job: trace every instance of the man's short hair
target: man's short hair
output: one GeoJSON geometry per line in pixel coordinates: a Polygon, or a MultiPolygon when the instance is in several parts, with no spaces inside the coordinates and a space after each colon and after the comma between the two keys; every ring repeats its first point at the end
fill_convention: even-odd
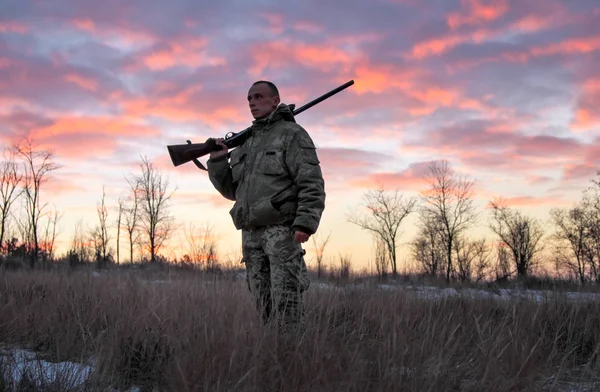
{"type": "Polygon", "coordinates": [[[276,88],[275,84],[269,81],[261,80],[254,82],[252,86],[263,83],[268,85],[271,92],[273,96],[279,96],[279,92],[277,86],[276,88]]]}

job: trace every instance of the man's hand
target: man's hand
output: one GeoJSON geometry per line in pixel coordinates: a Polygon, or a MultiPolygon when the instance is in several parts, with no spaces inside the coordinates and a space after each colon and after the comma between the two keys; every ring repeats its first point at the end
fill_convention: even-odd
{"type": "Polygon", "coordinates": [[[310,235],[301,231],[296,230],[295,233],[294,240],[298,243],[303,243],[309,240],[310,235]]]}
{"type": "Polygon", "coordinates": [[[219,150],[210,152],[210,159],[217,159],[227,155],[228,151],[227,147],[224,143],[224,139],[222,138],[217,138],[219,139],[214,139],[217,145],[221,147],[221,149],[219,150]]]}

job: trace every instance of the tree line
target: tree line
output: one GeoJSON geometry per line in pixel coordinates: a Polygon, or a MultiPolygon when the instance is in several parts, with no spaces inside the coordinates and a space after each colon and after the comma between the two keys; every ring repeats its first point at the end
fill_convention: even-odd
{"type": "Polygon", "coordinates": [[[422,273],[433,276],[443,276],[446,280],[479,281],[488,278],[504,280],[514,276],[527,278],[542,262],[541,252],[545,250],[556,272],[583,283],[600,281],[600,171],[589,187],[583,191],[581,200],[568,208],[551,208],[549,222],[544,222],[509,206],[504,198],[496,198],[488,203],[487,226],[493,234],[492,239],[468,237],[470,230],[476,229],[483,215],[474,205],[474,192],[475,180],[458,174],[446,159],[430,162],[424,178],[428,188],[421,191],[419,196],[407,197],[397,191],[385,191],[381,189],[367,192],[363,197],[367,213],[351,213],[347,220],[372,234],[375,242],[374,261],[378,275],[398,274],[398,249],[402,223],[410,214],[417,214],[417,235],[408,244],[410,255],[422,273]]]}
{"type": "MultiPolygon", "coordinates": [[[[479,281],[490,277],[503,280],[513,276],[526,277],[542,262],[541,254],[545,249],[556,269],[583,283],[600,281],[600,173],[583,192],[581,199],[570,208],[551,208],[549,222],[543,222],[511,207],[500,197],[488,202],[487,225],[494,238],[472,238],[470,233],[482,220],[482,212],[477,210],[474,201],[475,180],[458,174],[447,160],[432,161],[423,178],[428,186],[416,196],[407,197],[397,191],[372,190],[364,194],[365,213],[354,212],[347,217],[348,221],[371,233],[373,238],[373,260],[378,276],[398,275],[401,229],[407,217],[417,214],[416,235],[408,244],[408,255],[420,272],[432,276],[443,276],[446,280],[479,281]]],[[[161,252],[176,230],[183,231],[187,245],[180,262],[211,267],[217,264],[217,246],[210,224],[202,227],[178,225],[170,211],[170,203],[176,188],[171,186],[167,177],[146,157],[141,157],[138,172],[125,175],[127,187],[112,210],[107,206],[105,189],[96,205],[97,223],[90,228],[81,220],[77,223],[69,243],[66,257],[71,264],[95,262],[102,266],[113,262],[164,261],[166,257],[161,252]]],[[[55,258],[55,245],[62,212],[44,201],[44,187],[53,172],[61,168],[51,151],[38,147],[28,138],[4,150],[0,168],[0,254],[20,257],[32,267],[39,263],[43,264],[55,258]]],[[[323,270],[324,252],[331,235],[325,238],[321,235],[312,236],[319,276],[323,270]]],[[[344,269],[349,270],[350,258],[344,257],[344,269]]]]}
{"type": "MultiPolygon", "coordinates": [[[[100,266],[113,262],[120,262],[121,239],[125,238],[129,261],[134,261],[134,252],[141,260],[155,261],[161,258],[160,252],[176,227],[174,218],[169,210],[171,198],[176,189],[170,186],[168,178],[146,157],[141,157],[138,173],[129,173],[125,179],[128,185],[127,193],[119,197],[115,214],[117,219],[111,223],[104,189],[96,207],[98,222],[90,228],[81,219],[76,225],[66,256],[71,264],[97,262],[100,266]],[[110,245],[113,239],[110,233],[116,228],[116,249],[110,245]]],[[[33,268],[39,263],[43,264],[55,258],[55,244],[58,234],[57,225],[63,213],[43,200],[44,187],[53,172],[60,168],[52,151],[38,147],[31,139],[25,139],[4,150],[0,165],[0,254],[20,257],[33,268]]]]}

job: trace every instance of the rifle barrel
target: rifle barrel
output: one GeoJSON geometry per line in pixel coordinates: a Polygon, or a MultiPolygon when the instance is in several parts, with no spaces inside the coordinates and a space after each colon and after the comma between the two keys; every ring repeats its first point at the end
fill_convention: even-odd
{"type": "Polygon", "coordinates": [[[350,80],[344,84],[319,97],[308,103],[293,111],[294,116],[295,116],[317,104],[326,99],[349,87],[354,84],[354,80],[350,80]]]}

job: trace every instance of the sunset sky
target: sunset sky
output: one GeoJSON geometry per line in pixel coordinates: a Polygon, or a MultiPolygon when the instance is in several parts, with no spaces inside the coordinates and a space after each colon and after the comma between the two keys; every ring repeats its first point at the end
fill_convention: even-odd
{"type": "MultiPolygon", "coordinates": [[[[204,173],[191,164],[174,168],[165,146],[217,137],[246,128],[252,120],[245,97],[250,84],[259,79],[269,79],[279,86],[283,102],[300,105],[354,78],[355,85],[296,117],[310,133],[317,147],[326,181],[327,202],[321,228],[322,235],[331,234],[328,256],[350,255],[357,268],[367,264],[372,251],[370,235],[347,222],[346,215],[360,206],[363,192],[380,186],[414,196],[426,187],[421,178],[431,160],[448,159],[456,170],[476,180],[476,202],[482,212],[479,235],[486,235],[487,216],[483,207],[494,197],[503,196],[516,208],[546,220],[549,208],[571,206],[594,175],[600,161],[600,8],[599,0],[491,0],[257,1],[145,1],[3,0],[0,15],[0,146],[6,147],[26,136],[54,152],[61,169],[54,172],[41,197],[61,210],[59,252],[65,251],[77,221],[83,218],[90,227],[97,223],[96,208],[105,186],[112,223],[116,218],[117,199],[128,191],[124,176],[139,172],[140,155],[148,156],[169,178],[176,190],[171,210],[179,224],[214,225],[222,254],[235,251],[241,242],[228,213],[232,203],[220,197],[204,173]]],[[[412,240],[415,214],[405,225],[401,242],[412,240]]],[[[172,242],[173,249],[181,251],[177,235],[172,242]]]]}

